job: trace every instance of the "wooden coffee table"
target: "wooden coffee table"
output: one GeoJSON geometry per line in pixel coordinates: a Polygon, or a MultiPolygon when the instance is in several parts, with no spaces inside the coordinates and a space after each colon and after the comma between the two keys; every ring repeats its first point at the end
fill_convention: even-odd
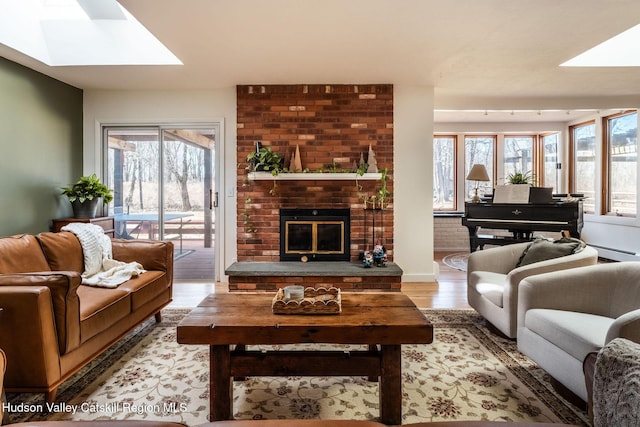
{"type": "Polygon", "coordinates": [[[206,344],[210,346],[210,421],[232,419],[233,379],[248,376],[366,376],[373,380],[379,380],[380,420],[386,424],[400,424],[402,412],[401,344],[420,344],[431,343],[433,339],[433,327],[407,296],[400,293],[342,293],[342,313],[333,315],[273,314],[271,308],[272,294],[238,293],[220,293],[207,296],[177,327],[177,341],[182,344],[206,344]],[[280,351],[262,352],[245,350],[248,345],[300,344],[301,343],[360,344],[368,345],[368,350],[350,351],[348,355],[343,351],[280,351]]]}

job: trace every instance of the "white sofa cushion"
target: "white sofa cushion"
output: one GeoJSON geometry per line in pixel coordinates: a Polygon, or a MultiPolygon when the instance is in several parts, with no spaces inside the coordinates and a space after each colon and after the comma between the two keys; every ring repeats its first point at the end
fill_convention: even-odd
{"type": "Polygon", "coordinates": [[[597,351],[604,346],[608,329],[613,323],[615,319],[607,317],[584,313],[547,309],[531,309],[526,311],[525,320],[525,327],[566,352],[581,362],[589,352],[597,351]]]}
{"type": "Polygon", "coordinates": [[[477,292],[497,306],[503,307],[503,302],[504,288],[506,284],[507,274],[496,273],[487,271],[473,271],[471,275],[470,279],[477,292]]]}

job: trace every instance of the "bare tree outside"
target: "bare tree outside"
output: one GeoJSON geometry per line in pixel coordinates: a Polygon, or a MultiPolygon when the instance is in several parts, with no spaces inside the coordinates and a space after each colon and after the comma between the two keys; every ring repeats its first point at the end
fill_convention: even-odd
{"type": "Polygon", "coordinates": [[[595,213],[595,199],[596,157],[596,137],[595,133],[596,127],[593,122],[571,128],[572,136],[572,140],[574,147],[574,187],[572,192],[584,194],[583,207],[585,213],[595,213]]]}
{"type": "Polygon", "coordinates": [[[607,119],[607,135],[609,155],[608,167],[609,171],[609,196],[607,212],[620,216],[627,216],[636,215],[637,193],[637,129],[638,117],[635,113],[625,114],[612,117],[607,119]]]}
{"type": "MultiPolygon", "coordinates": [[[[486,194],[491,194],[494,184],[493,180],[494,174],[494,155],[496,140],[494,136],[470,136],[465,138],[465,177],[468,174],[472,166],[477,163],[484,165],[491,181],[478,183],[479,195],[486,194]]],[[[465,200],[470,200],[473,194],[476,183],[472,182],[466,181],[465,186],[465,200]]]]}
{"type": "Polygon", "coordinates": [[[452,210],[456,208],[455,203],[455,148],[456,138],[451,136],[434,137],[433,144],[433,156],[434,176],[433,199],[433,205],[435,210],[452,210]]]}
{"type": "Polygon", "coordinates": [[[534,136],[509,136],[504,138],[504,179],[506,184],[509,176],[519,173],[533,175],[533,158],[534,136]]]}

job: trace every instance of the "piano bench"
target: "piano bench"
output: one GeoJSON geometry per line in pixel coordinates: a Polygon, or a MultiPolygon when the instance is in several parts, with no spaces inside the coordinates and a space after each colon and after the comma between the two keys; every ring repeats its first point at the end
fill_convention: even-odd
{"type": "Polygon", "coordinates": [[[475,243],[474,247],[478,247],[482,250],[486,244],[493,245],[497,245],[502,246],[517,243],[528,242],[533,239],[520,239],[509,236],[505,236],[482,234],[478,234],[475,238],[475,243]]]}

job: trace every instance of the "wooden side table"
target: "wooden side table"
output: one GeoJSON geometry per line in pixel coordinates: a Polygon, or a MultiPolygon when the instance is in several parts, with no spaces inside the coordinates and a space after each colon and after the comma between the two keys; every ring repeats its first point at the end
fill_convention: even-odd
{"type": "Polygon", "coordinates": [[[106,235],[110,237],[115,237],[115,226],[114,217],[109,216],[107,217],[85,218],[61,218],[52,220],[53,225],[51,230],[58,233],[61,229],[61,228],[68,224],[73,222],[90,223],[100,226],[104,229],[106,235]]]}

